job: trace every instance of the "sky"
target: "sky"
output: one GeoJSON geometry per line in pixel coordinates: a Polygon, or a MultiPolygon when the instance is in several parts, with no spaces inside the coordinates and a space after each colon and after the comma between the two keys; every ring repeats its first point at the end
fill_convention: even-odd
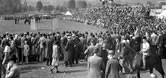
{"type": "MultiPolygon", "coordinates": [[[[70,0],[27,0],[27,2],[31,3],[29,4],[34,3],[34,5],[37,1],[41,1],[47,4],[51,4],[57,6],[55,5],[64,4],[62,3],[66,2],[70,0]]],[[[147,1],[151,1],[152,3],[156,3],[160,1],[166,1],[166,0],[114,0],[115,2],[126,3],[135,3],[139,2],[142,3],[146,3],[147,1]]],[[[84,0],[91,3],[98,2],[101,0],[84,0]]],[[[79,0],[74,0],[77,1],[79,0]]]]}

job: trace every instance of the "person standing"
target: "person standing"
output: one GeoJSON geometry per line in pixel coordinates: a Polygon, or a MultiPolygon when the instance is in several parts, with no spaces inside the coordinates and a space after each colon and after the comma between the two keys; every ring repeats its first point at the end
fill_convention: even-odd
{"type": "Polygon", "coordinates": [[[115,52],[115,57],[118,57],[120,54],[120,40],[118,39],[116,39],[116,43],[115,52]]]}
{"type": "Polygon", "coordinates": [[[30,49],[28,43],[27,45],[27,40],[25,40],[24,43],[25,43],[24,46],[24,54],[26,63],[28,64],[29,61],[28,60],[29,51],[30,49]]]}
{"type": "Polygon", "coordinates": [[[98,48],[95,48],[93,52],[94,53],[92,57],[91,55],[88,59],[88,67],[89,69],[88,78],[102,78],[102,64],[103,66],[102,62],[102,58],[98,56],[98,48]]]}
{"type": "Polygon", "coordinates": [[[77,65],[78,63],[78,61],[80,53],[80,48],[79,50],[80,44],[79,46],[80,39],[78,38],[79,37],[74,34],[73,37],[74,46],[74,50],[73,55],[74,53],[73,57],[74,56],[72,59],[72,61],[73,65],[75,60],[77,65]]]}
{"type": "Polygon", "coordinates": [[[7,42],[5,47],[4,50],[4,56],[2,64],[5,65],[8,61],[9,55],[11,48],[10,50],[10,46],[9,42],[7,42]]]}
{"type": "Polygon", "coordinates": [[[24,42],[26,38],[26,33],[22,34],[21,35],[21,63],[23,63],[24,53],[24,42]]]}
{"type": "Polygon", "coordinates": [[[143,42],[141,46],[141,51],[140,51],[143,55],[142,60],[143,58],[143,68],[146,68],[146,60],[147,56],[149,56],[150,45],[147,41],[146,37],[143,37],[143,42]]]}
{"type": "Polygon", "coordinates": [[[157,45],[157,53],[160,57],[162,60],[163,56],[163,50],[164,46],[162,45],[164,45],[163,40],[164,42],[163,38],[164,40],[162,33],[160,32],[158,32],[157,43],[156,41],[157,45]]]}
{"type": "Polygon", "coordinates": [[[45,42],[46,40],[44,34],[42,34],[39,40],[39,45],[40,49],[39,56],[39,60],[40,62],[44,60],[45,47],[45,42]]]}
{"type": "MultiPolygon", "coordinates": [[[[34,58],[35,54],[37,54],[36,50],[34,49],[36,49],[35,46],[35,35],[33,33],[31,36],[31,54],[34,58]]],[[[33,59],[31,59],[31,61],[38,60],[35,58],[33,59]]]]}
{"type": "MultiPolygon", "coordinates": [[[[2,71],[1,68],[2,70],[2,64],[3,52],[3,48],[0,44],[0,74],[2,71]]],[[[1,73],[0,76],[0,78],[1,78],[1,73]]],[[[1,41],[0,43],[1,45],[1,41]]]]}
{"type": "Polygon", "coordinates": [[[15,35],[15,40],[14,38],[15,44],[15,46],[17,50],[18,56],[18,62],[19,64],[22,60],[22,56],[21,47],[21,36],[19,35],[15,35]]]}
{"type": "Polygon", "coordinates": [[[3,53],[3,48],[0,44],[0,63],[2,63],[3,53]]]}
{"type": "Polygon", "coordinates": [[[39,31],[37,35],[36,33],[36,36],[34,38],[34,42],[35,54],[36,58],[39,63],[40,59],[40,45],[39,41],[40,37],[40,33],[39,31]]]}
{"type": "Polygon", "coordinates": [[[106,40],[103,41],[102,49],[101,56],[103,63],[103,68],[104,66],[103,71],[103,77],[105,75],[105,71],[107,62],[108,60],[108,56],[107,58],[108,54],[107,49],[105,47],[106,43],[107,45],[106,40]]]}
{"type": "Polygon", "coordinates": [[[99,55],[101,58],[102,52],[103,40],[104,42],[103,37],[102,39],[100,35],[99,37],[98,40],[98,44],[97,42],[96,47],[98,47],[99,51],[99,55]]]}
{"type": "Polygon", "coordinates": [[[151,49],[152,53],[156,54],[157,52],[157,48],[158,36],[154,33],[151,34],[151,39],[150,43],[151,45],[151,49]]]}
{"type": "Polygon", "coordinates": [[[166,34],[164,30],[163,35],[164,33],[163,38],[163,56],[165,60],[166,58],[166,51],[165,53],[166,49],[166,34]]]}
{"type": "Polygon", "coordinates": [[[65,65],[66,67],[69,63],[70,66],[72,66],[72,60],[74,48],[74,44],[72,38],[71,40],[71,36],[68,36],[68,40],[67,44],[65,48],[66,52],[65,50],[64,57],[65,65]]]}
{"type": "Polygon", "coordinates": [[[64,59],[65,49],[65,47],[67,43],[67,39],[68,41],[67,37],[68,36],[64,34],[66,33],[63,33],[61,39],[61,53],[64,59]]]}
{"type": "Polygon", "coordinates": [[[56,69],[56,72],[59,73],[58,68],[59,63],[59,59],[60,51],[59,50],[60,46],[57,44],[59,44],[58,41],[55,41],[53,45],[53,49],[52,60],[52,66],[53,66],[51,70],[51,73],[53,73],[53,69],[57,68],[56,69]]]}
{"type": "Polygon", "coordinates": [[[108,51],[109,56],[108,54],[108,59],[109,59],[106,66],[105,74],[105,78],[120,78],[119,72],[121,69],[120,65],[117,59],[113,57],[115,56],[113,56],[114,52],[112,50],[108,51]]]}
{"type": "Polygon", "coordinates": [[[86,59],[87,59],[91,56],[93,56],[93,52],[96,47],[96,42],[95,41],[91,41],[90,43],[91,45],[85,50],[84,54],[86,54],[86,59]]]}
{"type": "Polygon", "coordinates": [[[47,52],[46,56],[47,60],[47,65],[51,65],[51,61],[52,57],[53,47],[52,48],[53,44],[53,40],[50,39],[50,36],[47,36],[46,45],[46,54],[47,52]]]}
{"type": "Polygon", "coordinates": [[[31,36],[32,38],[31,33],[27,32],[27,37],[26,35],[27,43],[29,46],[29,61],[31,61],[32,57],[32,45],[31,36]]]}
{"type": "Polygon", "coordinates": [[[11,36],[10,46],[11,48],[10,47],[11,51],[10,49],[9,59],[11,59],[15,62],[16,62],[18,57],[18,53],[15,45],[15,42],[11,36]]]}

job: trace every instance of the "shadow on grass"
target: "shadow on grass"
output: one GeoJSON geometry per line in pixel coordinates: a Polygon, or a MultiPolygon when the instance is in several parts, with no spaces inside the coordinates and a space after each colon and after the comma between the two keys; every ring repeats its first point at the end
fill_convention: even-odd
{"type": "Polygon", "coordinates": [[[43,66],[25,66],[27,67],[20,68],[22,74],[23,73],[27,73],[32,71],[32,70],[41,68],[43,66]]]}
{"type": "Polygon", "coordinates": [[[71,71],[65,71],[62,73],[68,73],[66,74],[73,73],[84,72],[88,70],[73,70],[71,71]]]}
{"type": "Polygon", "coordinates": [[[73,64],[73,67],[87,67],[87,63],[81,63],[79,64],[73,64]]]}

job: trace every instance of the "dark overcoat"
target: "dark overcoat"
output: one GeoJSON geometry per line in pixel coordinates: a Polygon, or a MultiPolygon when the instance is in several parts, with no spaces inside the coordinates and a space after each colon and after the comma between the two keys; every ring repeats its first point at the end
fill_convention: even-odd
{"type": "Polygon", "coordinates": [[[105,73],[105,78],[120,78],[119,72],[121,69],[120,65],[117,59],[111,58],[113,59],[108,60],[105,73]]]}
{"type": "Polygon", "coordinates": [[[46,54],[47,56],[45,57],[50,58],[52,57],[53,47],[53,41],[51,39],[47,39],[46,42],[46,54]]]}
{"type": "Polygon", "coordinates": [[[131,40],[131,42],[130,46],[135,50],[137,51],[135,52],[139,52],[140,50],[141,41],[141,37],[136,37],[136,38],[131,40]]]}
{"type": "Polygon", "coordinates": [[[64,53],[64,61],[71,61],[73,56],[74,49],[74,45],[73,40],[69,40],[71,41],[68,41],[66,46],[65,49],[66,51],[64,53]]]}
{"type": "Polygon", "coordinates": [[[157,53],[162,59],[163,55],[163,50],[164,46],[162,45],[164,45],[163,40],[163,35],[159,35],[157,39],[157,53]]]}
{"type": "Polygon", "coordinates": [[[165,53],[166,49],[166,34],[164,34],[163,37],[163,57],[166,58],[166,51],[165,53]]]}

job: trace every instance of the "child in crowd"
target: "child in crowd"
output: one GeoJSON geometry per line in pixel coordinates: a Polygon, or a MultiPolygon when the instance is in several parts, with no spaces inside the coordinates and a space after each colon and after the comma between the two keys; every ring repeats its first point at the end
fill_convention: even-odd
{"type": "Polygon", "coordinates": [[[55,41],[53,45],[53,49],[52,60],[52,66],[53,66],[51,70],[51,73],[53,73],[53,69],[56,68],[56,73],[59,73],[58,69],[59,61],[59,50],[58,41],[55,41]]]}
{"type": "Polygon", "coordinates": [[[29,49],[29,45],[27,44],[27,40],[25,40],[24,43],[24,53],[25,61],[28,65],[29,62],[28,61],[29,49]]]}

